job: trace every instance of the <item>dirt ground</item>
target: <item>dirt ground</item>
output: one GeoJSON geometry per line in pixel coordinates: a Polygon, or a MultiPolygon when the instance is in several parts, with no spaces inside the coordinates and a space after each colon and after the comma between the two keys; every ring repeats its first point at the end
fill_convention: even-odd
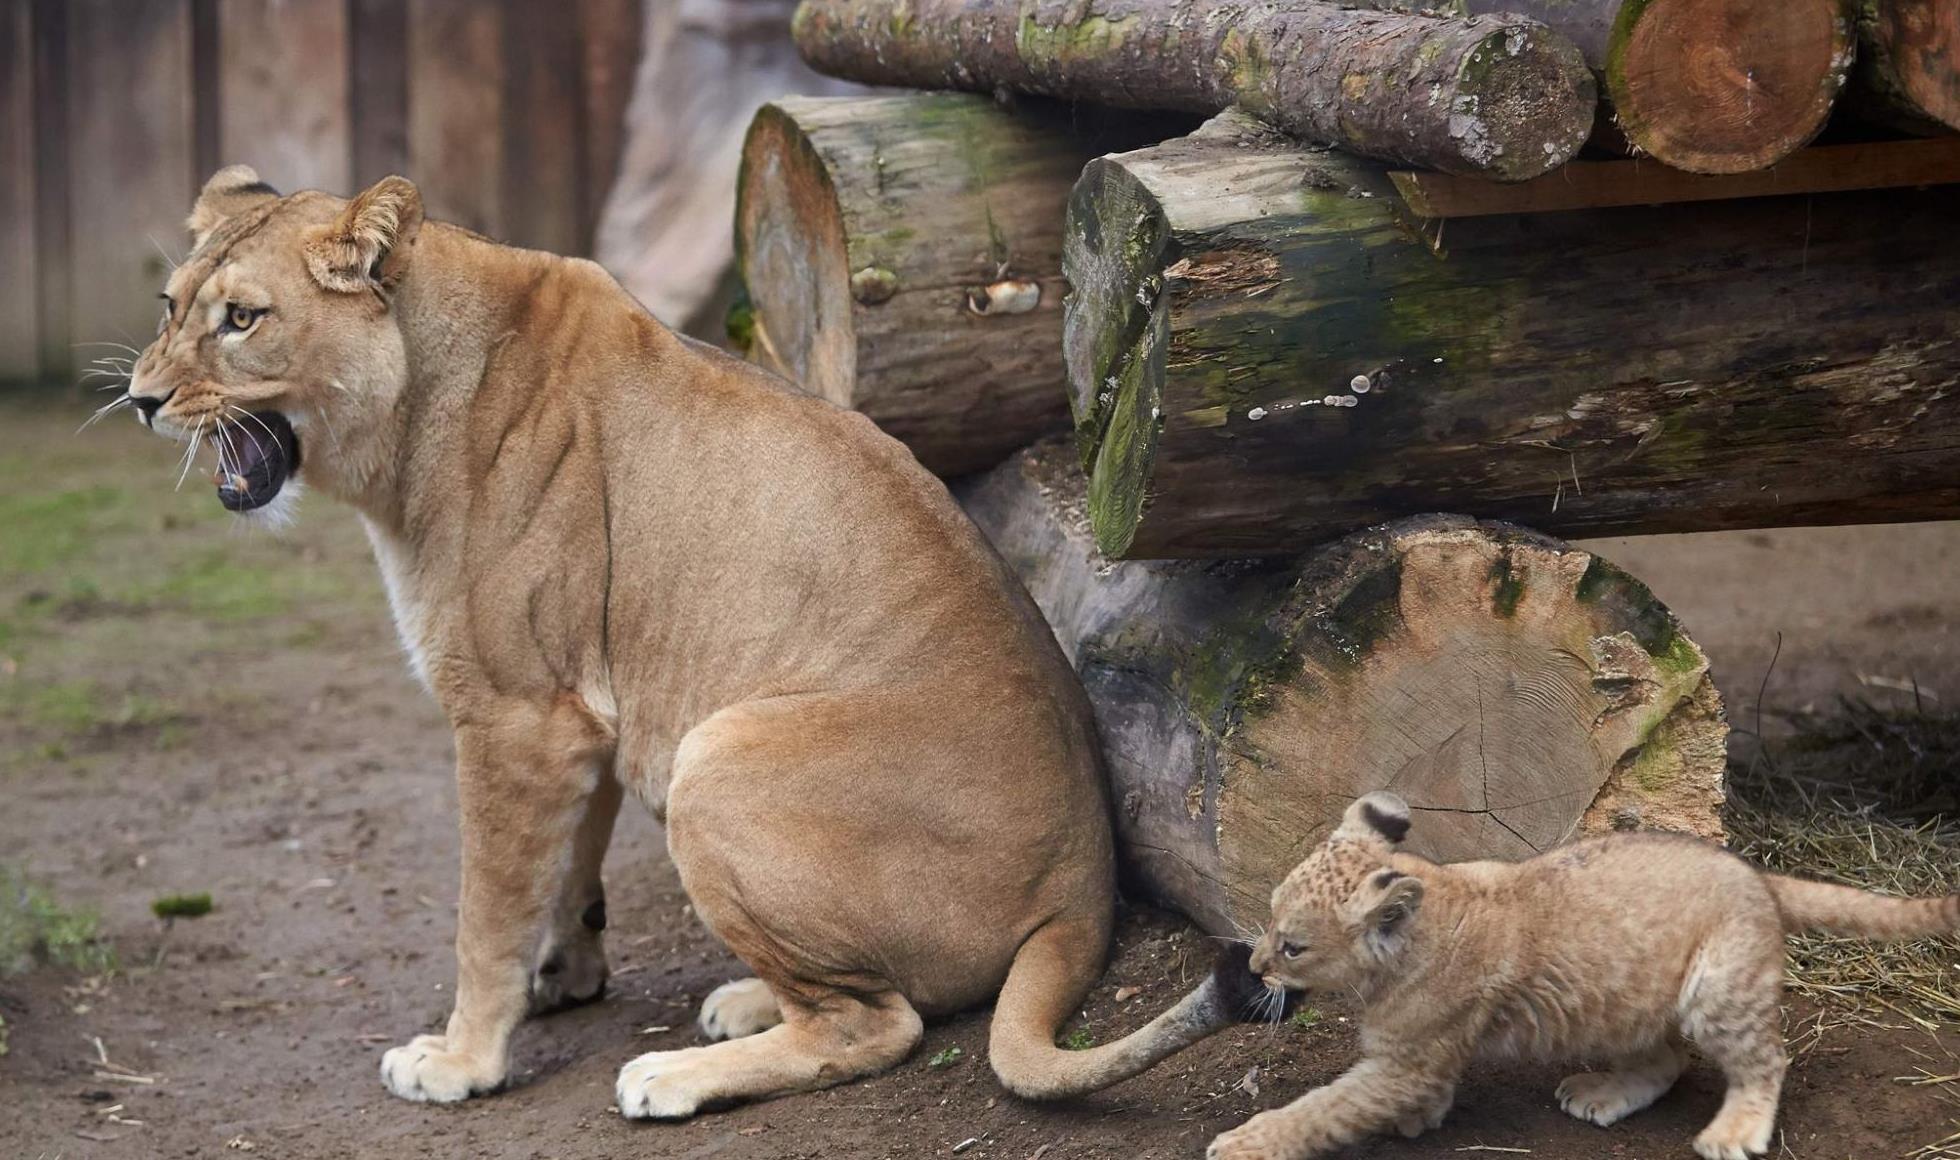
{"type": "MultiPolygon", "coordinates": [[[[1141,1078],[1079,1103],[1034,1107],[1004,1095],[984,1064],[984,1012],[933,1025],[921,1050],[892,1073],[864,1082],[670,1125],[626,1124],[611,1109],[613,1075],[635,1053],[692,1044],[694,1005],[739,968],[691,918],[652,821],[629,807],[608,870],[614,987],[603,1003],[530,1023],[519,1035],[512,1089],[456,1108],[414,1106],[385,1095],[375,1074],[381,1051],[445,1017],[452,969],[456,843],[447,733],[435,708],[406,675],[365,544],[350,514],[316,498],[283,538],[236,529],[198,478],[172,492],[171,449],[119,420],[76,437],[74,404],[0,402],[0,862],[32,875],[65,904],[95,909],[123,965],[105,977],[48,967],[0,980],[10,1051],[0,1058],[0,1158],[141,1158],[249,1153],[269,1157],[1003,1157],[1199,1157],[1210,1136],[1339,1073],[1354,1053],[1345,1011],[1327,1006],[1316,1024],[1228,1032],[1141,1078]],[[148,907],[161,894],[209,891],[215,911],[165,928],[148,907]]],[[[1678,607],[1715,661],[1735,705],[1752,704],[1778,628],[1786,634],[1770,707],[1875,687],[1856,678],[1918,679],[1930,693],[1960,697],[1960,661],[1945,630],[1960,614],[1953,574],[1960,525],[1633,541],[1609,550],[1678,607]]],[[[1960,1130],[1948,1085],[1909,1086],[1899,1076],[1956,1073],[1954,1031],[1840,1027],[1809,1038],[1789,1080],[1781,1155],[1823,1160],[1902,1157],[1960,1130]]],[[[1416,1142],[1383,1141],[1352,1151],[1359,1157],[1680,1157],[1719,1101],[1719,1079],[1701,1064],[1657,1107],[1612,1130],[1591,1129],[1556,1110],[1553,1068],[1495,1068],[1471,1075],[1445,1128],[1416,1142]]],[[[1098,1042],[1138,1025],[1188,986],[1212,953],[1207,942],[1167,915],[1127,910],[1118,954],[1079,1023],[1098,1042]]]]}

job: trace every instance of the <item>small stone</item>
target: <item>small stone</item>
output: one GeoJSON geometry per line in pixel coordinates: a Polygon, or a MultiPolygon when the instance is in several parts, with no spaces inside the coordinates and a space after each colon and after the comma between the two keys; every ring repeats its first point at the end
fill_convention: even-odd
{"type": "Polygon", "coordinates": [[[1114,995],[1115,1001],[1119,1003],[1127,1002],[1141,993],[1142,988],[1137,986],[1126,986],[1118,989],[1114,995]]]}
{"type": "Polygon", "coordinates": [[[1257,421],[1263,419],[1268,413],[1266,409],[1262,407],[1253,407],[1247,413],[1247,418],[1252,421],[1257,421]]]}
{"type": "Polygon", "coordinates": [[[976,1146],[979,1142],[978,1138],[969,1138],[953,1146],[951,1150],[953,1154],[960,1154],[976,1146]]]}
{"type": "Polygon", "coordinates": [[[1349,385],[1351,391],[1356,394],[1367,394],[1372,388],[1372,383],[1368,375],[1360,374],[1352,378],[1349,385]]]}

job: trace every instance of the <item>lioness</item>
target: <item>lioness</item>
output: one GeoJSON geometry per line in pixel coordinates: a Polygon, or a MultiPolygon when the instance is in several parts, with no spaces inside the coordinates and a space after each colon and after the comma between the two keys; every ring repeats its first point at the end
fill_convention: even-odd
{"type": "Polygon", "coordinates": [[[249,512],[287,501],[300,480],[356,507],[367,529],[414,670],[455,727],[462,839],[455,1006],[445,1031],[387,1051],[380,1064],[387,1089],[409,1100],[454,1101],[495,1088],[506,1078],[511,1033],[526,1012],[594,998],[606,982],[601,864],[624,789],[665,820],[670,852],[699,917],[756,975],[711,994],[699,1018],[712,1046],[641,1055],[619,1074],[618,1107],[630,1117],[685,1118],[710,1103],[821,1087],[893,1066],[921,1039],[921,1017],[999,998],[990,1038],[991,1065],[1010,1090],[1031,1097],[1057,1097],[1115,1083],[1231,1018],[1206,989],[1127,1040],[1082,1053],[1057,1049],[1053,1035],[1101,969],[1112,922],[1112,844],[1092,727],[1077,681],[1030,601],[933,477],[869,422],[665,329],[595,264],[505,246],[425,218],[416,187],[391,176],[349,201],[311,191],[285,197],[237,166],[209,180],[188,219],[196,250],[168,279],[160,334],[135,364],[128,399],[157,433],[216,447],[223,506],[249,512]]]}
{"type": "Polygon", "coordinates": [[[1787,932],[1826,930],[1868,939],[1899,939],[1960,932],[1960,895],[1908,900],[1763,872],[1716,846],[1691,838],[1656,833],[1619,835],[1574,843],[1520,863],[1476,862],[1442,865],[1396,850],[1412,824],[1408,806],[1393,794],[1376,791],[1350,805],[1339,828],[1273,891],[1273,923],[1253,947],[1249,964],[1271,988],[1352,993],[1363,1003],[1361,1061],[1335,1081],[1215,1139],[1210,1160],[1307,1160],[1379,1131],[1414,1136],[1441,1123],[1453,1100],[1455,1084],[1473,1057],[1600,1059],[1608,1069],[1567,1076],[1555,1093],[1568,1114],[1604,1127],[1648,1106],[1671,1088],[1685,1066],[1685,1041],[1690,1040],[1723,1069],[1729,1087],[1717,1116],[1693,1143],[1706,1160],[1744,1160],[1768,1150],[1787,1062],[1779,1014],[1787,932]]]}

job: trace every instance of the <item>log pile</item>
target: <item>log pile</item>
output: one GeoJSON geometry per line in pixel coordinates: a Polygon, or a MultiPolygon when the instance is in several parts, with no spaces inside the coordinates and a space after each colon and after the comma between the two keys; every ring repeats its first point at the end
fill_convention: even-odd
{"type": "Polygon", "coordinates": [[[749,307],[732,321],[751,357],[879,421],[954,487],[1043,609],[1089,690],[1107,748],[1127,865],[1145,890],[1222,933],[1260,913],[1270,885],[1360,791],[1391,786],[1425,811],[1426,852],[1443,857],[1524,854],[1590,829],[1648,825],[1717,834],[1725,724],[1706,658],[1639,580],[1549,537],[1960,516],[1960,233],[1949,228],[1960,203],[1960,0],[805,0],[792,27],[799,50],[818,71],[863,83],[956,91],[777,102],[748,134],[736,227],[749,307]],[[1810,145],[1839,105],[1857,116],[1810,145]],[[1877,123],[1946,136],[1900,140],[1877,123]]]}
{"type": "Polygon", "coordinates": [[[1264,919],[1270,887],[1332,826],[1355,795],[1390,787],[1424,815],[1416,841],[1430,858],[1525,857],[1576,834],[1648,825],[1718,837],[1726,728],[1704,655],[1645,587],[1599,558],[1522,529],[1452,517],[1418,517],[1366,531],[1289,560],[1110,562],[1097,552],[1084,515],[1083,481],[1068,447],[1043,443],[956,489],[968,511],[1030,590],[1083,679],[1098,717],[1127,868],[1142,891],[1223,934],[1264,919]]]}
{"type": "Polygon", "coordinates": [[[1340,153],[1303,147],[1229,116],[1186,138],[1091,162],[1071,198],[1065,264],[1074,287],[1063,330],[1078,438],[1091,474],[1089,511],[1103,549],[1114,556],[1254,555],[1286,551],[1384,519],[1445,508],[1575,536],[1960,517],[1960,330],[1951,305],[1960,294],[1956,187],[1450,220],[1439,256],[1432,235],[1410,227],[1393,184],[1379,167],[1340,153]]]}

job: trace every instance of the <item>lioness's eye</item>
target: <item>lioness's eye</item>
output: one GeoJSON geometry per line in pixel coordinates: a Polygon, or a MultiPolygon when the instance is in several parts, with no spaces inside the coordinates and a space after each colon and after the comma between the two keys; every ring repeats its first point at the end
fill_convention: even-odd
{"type": "Polygon", "coordinates": [[[248,330],[267,312],[264,308],[256,309],[233,303],[228,305],[223,327],[226,332],[242,332],[248,330]]]}
{"type": "Polygon", "coordinates": [[[1279,950],[1286,959],[1296,959],[1304,953],[1304,949],[1301,945],[1291,942],[1281,942],[1279,950]]]}

